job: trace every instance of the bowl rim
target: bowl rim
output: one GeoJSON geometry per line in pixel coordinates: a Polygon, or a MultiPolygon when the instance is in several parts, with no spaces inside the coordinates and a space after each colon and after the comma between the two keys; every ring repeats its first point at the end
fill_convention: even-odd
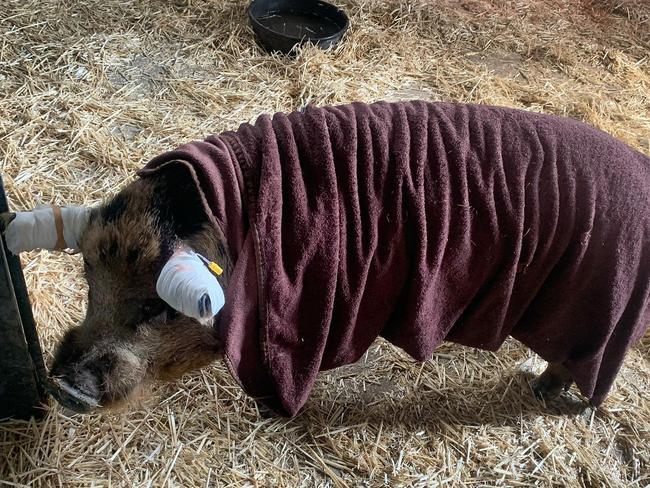
{"type": "MultiPolygon", "coordinates": [[[[335,11],[342,16],[344,23],[336,32],[328,36],[308,35],[298,36],[285,34],[269,28],[260,22],[258,16],[252,14],[252,9],[254,4],[266,0],[252,0],[247,10],[248,16],[255,27],[273,35],[292,40],[301,41],[326,41],[338,38],[349,29],[349,18],[345,11],[337,6],[323,0],[315,0],[315,3],[323,5],[335,11]]],[[[297,10],[301,10],[306,13],[314,11],[306,8],[300,9],[301,5],[299,5],[297,10]]],[[[332,21],[331,23],[335,24],[338,28],[338,24],[332,21]]]]}

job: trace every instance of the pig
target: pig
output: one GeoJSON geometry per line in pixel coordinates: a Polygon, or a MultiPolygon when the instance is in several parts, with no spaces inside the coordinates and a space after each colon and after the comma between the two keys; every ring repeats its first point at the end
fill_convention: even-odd
{"type": "MultiPolygon", "coordinates": [[[[85,277],[88,285],[88,306],[84,322],[66,331],[56,349],[50,369],[55,386],[64,390],[56,399],[67,409],[79,413],[128,407],[129,403],[143,396],[152,382],[159,381],[171,382],[186,374],[204,367],[223,357],[222,346],[214,330],[197,320],[182,315],[157,296],[155,286],[157,278],[165,262],[176,249],[184,245],[225,266],[226,271],[220,281],[226,288],[232,267],[224,248],[209,225],[207,216],[186,172],[179,171],[147,179],[138,179],[93,210],[80,243],[85,277]]],[[[535,393],[547,399],[555,398],[572,384],[571,377],[561,364],[550,364],[534,384],[535,393]]],[[[14,214],[0,214],[0,228],[5,229],[14,214]]]]}
{"type": "MultiPolygon", "coordinates": [[[[338,129],[351,121],[367,121],[365,128],[389,120],[391,132],[404,120],[417,120],[416,115],[426,113],[430,120],[458,120],[456,130],[460,133],[464,125],[487,120],[492,124],[498,123],[500,128],[510,139],[501,144],[516,147],[529,143],[532,131],[543,141],[549,132],[565,144],[557,154],[579,154],[584,148],[571,152],[570,144],[582,137],[591,145],[601,144],[615,149],[617,159],[631,158],[634,168],[640,167],[647,174],[640,179],[644,185],[648,185],[650,170],[645,157],[631,150],[612,138],[576,122],[507,109],[478,107],[452,104],[428,104],[421,101],[402,104],[381,104],[319,109],[260,121],[254,126],[244,124],[237,133],[228,133],[167,153],[152,162],[153,168],[91,211],[87,225],[78,239],[83,260],[85,277],[88,283],[88,306],[86,316],[81,324],[70,328],[64,335],[57,348],[50,369],[53,380],[67,394],[60,400],[68,407],[81,413],[100,408],[110,408],[127,403],[154,381],[171,381],[185,374],[203,367],[224,356],[224,351],[234,346],[225,343],[220,328],[229,327],[229,321],[249,305],[246,299],[229,289],[231,279],[237,282],[232,289],[257,291],[257,285],[242,278],[247,269],[259,278],[273,273],[273,268],[263,269],[265,245],[275,245],[262,230],[249,222],[228,227],[218,226],[207,202],[211,199],[218,202],[211,207],[223,206],[228,199],[237,200],[237,213],[219,209],[225,216],[221,221],[242,219],[252,221],[254,213],[262,210],[252,204],[258,186],[264,186],[264,178],[275,179],[275,173],[256,172],[250,160],[260,156],[250,147],[263,145],[258,141],[270,136],[278,147],[273,156],[285,165],[286,159],[304,157],[308,144],[301,146],[300,136],[315,130],[311,124],[325,124],[332,139],[326,149],[317,151],[314,159],[327,156],[336,169],[343,164],[344,153],[337,159],[339,147],[363,147],[360,141],[350,144],[346,137],[362,138],[363,134],[338,129]],[[183,315],[163,301],[156,293],[156,282],[165,263],[181,247],[190,248],[222,266],[224,272],[218,279],[226,294],[226,303],[234,302],[233,309],[206,323],[183,315]],[[210,172],[220,167],[221,159],[233,162],[233,184],[220,186],[229,188],[230,195],[211,195],[209,191],[197,191],[206,175],[214,177],[210,172]],[[228,229],[246,236],[234,242],[228,229]],[[283,130],[289,130],[291,135],[284,139],[277,135],[283,130]],[[253,257],[261,267],[242,262],[253,257]],[[198,162],[203,157],[211,162],[203,168],[198,162]],[[290,138],[299,150],[284,144],[290,138]]],[[[545,355],[548,362],[546,370],[534,380],[532,387],[535,394],[548,400],[556,397],[572,385],[580,371],[571,365],[593,349],[580,339],[574,344],[563,344],[571,339],[548,337],[542,339],[543,344],[556,341],[555,349],[545,355]]],[[[625,340],[611,349],[622,350],[615,356],[619,361],[628,346],[641,337],[650,318],[647,308],[649,294],[648,276],[640,276],[635,286],[639,293],[630,293],[630,304],[625,313],[630,315],[630,322],[615,335],[625,340]]],[[[527,337],[545,333],[532,325],[522,332],[515,328],[514,321],[511,329],[504,328],[494,340],[475,337],[475,328],[471,330],[448,328],[440,333],[440,341],[444,338],[463,344],[497,350],[509,332],[526,344],[536,344],[527,337]]],[[[547,268],[534,286],[527,280],[545,266],[535,260],[543,260],[532,252],[523,263],[515,263],[512,276],[521,281],[511,292],[510,300],[514,300],[519,289],[535,288],[531,301],[548,286],[562,287],[561,280],[552,283],[553,273],[547,268]]],[[[315,371],[355,361],[379,333],[410,353],[408,341],[414,332],[408,332],[406,340],[387,323],[345,359],[337,359],[335,346],[330,353],[320,351],[315,371]]],[[[473,251],[480,254],[483,263],[499,252],[499,239],[508,239],[507,234],[513,230],[504,228],[492,238],[469,228],[473,236],[483,236],[484,242],[473,242],[473,238],[460,237],[460,242],[467,242],[473,251]]],[[[381,266],[391,268],[395,276],[414,253],[407,246],[410,241],[406,237],[394,247],[375,253],[372,258],[373,264],[381,253],[387,261],[381,266]]],[[[307,253],[307,244],[318,225],[306,218],[283,226],[296,225],[303,238],[282,244],[285,260],[291,252],[299,252],[302,260],[307,253]]],[[[570,259],[567,249],[572,245],[580,246],[596,231],[583,231],[577,234],[566,232],[566,240],[551,268],[558,270],[559,259],[570,259]]],[[[530,183],[516,182],[515,174],[522,162],[508,159],[502,166],[510,195],[515,195],[520,184],[528,188],[530,183]]],[[[303,192],[313,188],[291,176],[283,167],[282,178],[291,178],[290,190],[283,190],[270,200],[273,207],[279,199],[288,206],[289,196],[285,191],[303,192]]],[[[638,235],[648,237],[648,197],[643,195],[634,203],[639,214],[638,235]]],[[[296,413],[306,398],[302,391],[293,389],[300,400],[291,404],[291,400],[275,403],[276,410],[291,415],[296,413]]],[[[368,168],[386,164],[389,172],[399,156],[388,157],[390,150],[371,154],[368,168]]],[[[580,201],[553,203],[553,195],[546,192],[548,207],[542,199],[533,203],[541,206],[540,215],[548,208],[556,212],[558,205],[583,205],[580,201]]],[[[387,214],[381,225],[397,233],[412,219],[403,213],[403,222],[394,223],[395,216],[387,214]]],[[[648,240],[641,240],[634,249],[636,262],[647,268],[648,240]]],[[[294,346],[292,337],[287,336],[283,341],[295,348],[306,343],[310,362],[313,354],[309,337],[299,336],[294,346]]],[[[255,366],[263,383],[275,384],[278,389],[283,388],[278,377],[255,366]]],[[[228,359],[229,368],[235,375],[243,363],[250,360],[245,351],[240,358],[228,359]]],[[[517,238],[521,249],[527,246],[525,238],[532,234],[527,220],[526,225],[517,226],[522,235],[517,238]]],[[[605,385],[594,404],[599,404],[618,370],[618,363],[605,380],[605,385]]],[[[391,321],[399,323],[400,317],[409,315],[409,309],[394,307],[390,309],[391,321]],[[394,316],[396,308],[402,315],[394,316]]],[[[247,346],[242,338],[243,347],[252,347],[250,356],[265,354],[259,351],[273,338],[262,336],[262,345],[247,346]]],[[[473,163],[466,154],[481,154],[482,148],[475,148],[475,153],[464,153],[453,161],[456,166],[473,163]]],[[[325,163],[319,161],[315,167],[303,168],[303,177],[307,180],[315,175],[325,163]]],[[[579,228],[579,218],[597,219],[592,212],[574,211],[579,228]]],[[[314,139],[307,140],[316,147],[326,136],[317,132],[314,139]]],[[[558,183],[574,190],[575,181],[558,179],[558,183]]],[[[622,176],[618,178],[628,178],[625,183],[639,186],[636,176],[622,176]]],[[[595,328],[591,336],[608,335],[608,330],[595,328]]],[[[1,220],[4,228],[11,222],[11,214],[4,214],[1,220]]],[[[580,389],[589,390],[589,381],[581,377],[580,389]]],[[[370,128],[370,138],[382,135],[381,131],[370,128]]],[[[576,317],[585,312],[581,305],[575,304],[576,317]]],[[[584,249],[579,256],[583,263],[590,257],[584,249]]],[[[552,248],[537,235],[539,247],[552,248]]],[[[518,149],[517,158],[534,157],[518,149]]],[[[426,352],[438,344],[438,340],[428,342],[426,352]]],[[[413,353],[415,359],[425,359],[426,353],[413,353]]],[[[267,353],[266,366],[277,360],[267,353]]],[[[248,391],[255,395],[261,391],[249,385],[248,391]]],[[[355,154],[353,164],[361,164],[361,156],[355,154]]],[[[559,237],[561,224],[555,223],[554,231],[559,237]]],[[[314,378],[300,377],[297,381],[308,383],[314,378]]],[[[465,293],[457,290],[449,293],[452,297],[465,293]]],[[[625,196],[621,196],[616,205],[623,205],[625,196]]],[[[437,151],[436,158],[442,158],[445,151],[437,151]]],[[[328,251],[327,242],[317,249],[328,251]]],[[[469,309],[469,301],[462,304],[463,310],[469,309]]],[[[463,268],[455,267],[455,272],[460,276],[463,268]]],[[[560,199],[565,189],[561,187],[557,194],[560,199]]],[[[572,155],[571,166],[579,164],[572,155]]],[[[486,174],[471,175],[481,180],[486,174]]],[[[285,298],[284,304],[290,309],[291,303],[285,298]]],[[[492,160],[480,163],[491,167],[492,160]]],[[[456,259],[462,260],[465,253],[459,253],[456,259]]],[[[453,253],[447,249],[448,259],[452,259],[453,253]]],[[[311,300],[320,298],[316,290],[311,300]]],[[[312,208],[324,208],[313,202],[312,208]]],[[[327,269],[319,268],[319,273],[327,273],[327,269]]],[[[353,286],[351,277],[345,286],[353,286]]],[[[481,211],[476,201],[471,205],[481,211]]],[[[507,219],[500,215],[500,225],[507,219]]],[[[448,158],[454,150],[447,148],[448,158]]],[[[475,295],[470,300],[478,300],[481,296],[475,295]]],[[[465,135],[464,144],[472,138],[465,135]]],[[[497,272],[503,264],[496,263],[497,272]]],[[[567,300],[569,312],[573,305],[567,300]]],[[[532,230],[541,236],[542,230],[532,230]]],[[[348,256],[354,251],[348,246],[348,256]]],[[[494,302],[494,307],[500,307],[500,302],[494,302]]],[[[527,166],[526,175],[533,171],[527,166]]],[[[314,326],[317,331],[325,325],[314,326]]],[[[319,192],[324,185],[318,182],[319,192]]],[[[392,200],[382,208],[389,208],[392,200]]],[[[537,323],[531,318],[527,324],[537,323]]],[[[602,209],[609,211],[605,202],[602,209]]],[[[538,351],[547,351],[541,345],[538,351]]],[[[378,302],[376,308],[381,309],[382,305],[378,302]]],[[[314,321],[319,317],[314,311],[314,321]]],[[[266,287],[274,285],[266,281],[266,287]]],[[[258,304],[250,304],[251,310],[258,304]]],[[[334,288],[340,291],[340,284],[334,288]]]]}

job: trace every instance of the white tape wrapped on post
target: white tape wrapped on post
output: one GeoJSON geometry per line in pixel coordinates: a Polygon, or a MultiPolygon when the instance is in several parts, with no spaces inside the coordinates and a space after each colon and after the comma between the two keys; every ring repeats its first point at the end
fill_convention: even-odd
{"type": "Polygon", "coordinates": [[[60,207],[62,235],[58,235],[55,214],[55,207],[49,206],[43,206],[28,212],[17,212],[15,218],[7,227],[5,237],[8,249],[14,254],[37,249],[58,250],[65,248],[75,250],[79,249],[79,238],[88,221],[90,213],[90,208],[82,207],[60,207]],[[60,247],[62,238],[64,246],[60,247]]]}

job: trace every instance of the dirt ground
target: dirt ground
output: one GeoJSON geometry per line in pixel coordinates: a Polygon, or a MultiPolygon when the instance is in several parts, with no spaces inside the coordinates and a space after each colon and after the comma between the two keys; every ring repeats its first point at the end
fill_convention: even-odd
{"type": "MultiPolygon", "coordinates": [[[[340,47],[328,52],[306,47],[295,59],[268,56],[256,45],[246,19],[245,0],[38,0],[4,0],[0,2],[0,166],[14,209],[29,209],[39,202],[95,204],[125,184],[150,157],[190,140],[234,128],[264,112],[287,111],[314,104],[413,98],[468,101],[517,107],[579,118],[650,154],[650,1],[635,0],[496,0],[492,1],[336,0],[351,16],[351,29],[340,47]]],[[[0,485],[45,487],[336,486],[523,486],[650,487],[650,336],[630,353],[608,401],[596,412],[573,390],[549,405],[533,399],[528,382],[545,364],[512,340],[497,355],[447,344],[429,361],[420,365],[382,341],[359,363],[322,376],[304,412],[293,420],[265,416],[242,392],[221,364],[152,390],[152,394],[127,412],[71,417],[54,404],[43,421],[0,423],[0,485]]],[[[48,359],[65,328],[80,321],[84,314],[85,292],[79,256],[35,252],[21,256],[41,337],[48,359]]]]}

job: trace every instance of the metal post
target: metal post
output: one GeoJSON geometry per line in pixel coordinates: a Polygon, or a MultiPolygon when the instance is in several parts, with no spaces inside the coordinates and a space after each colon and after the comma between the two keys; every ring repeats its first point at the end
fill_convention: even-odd
{"type": "MultiPolygon", "coordinates": [[[[0,419],[9,418],[28,418],[42,414],[41,406],[45,397],[44,387],[47,376],[22,270],[19,259],[8,251],[3,238],[0,248],[0,419]]],[[[1,176],[0,179],[0,213],[8,211],[8,207],[1,176]]]]}

